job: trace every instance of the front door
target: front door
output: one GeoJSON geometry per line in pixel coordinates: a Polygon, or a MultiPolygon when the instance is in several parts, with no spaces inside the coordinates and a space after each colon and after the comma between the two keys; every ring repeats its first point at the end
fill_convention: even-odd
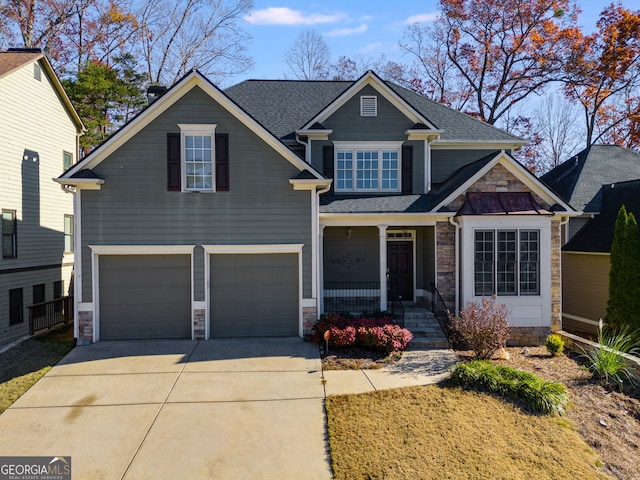
{"type": "Polygon", "coordinates": [[[389,287],[390,300],[395,300],[399,297],[406,301],[413,301],[413,243],[410,241],[389,241],[387,244],[387,264],[389,275],[389,287]]]}

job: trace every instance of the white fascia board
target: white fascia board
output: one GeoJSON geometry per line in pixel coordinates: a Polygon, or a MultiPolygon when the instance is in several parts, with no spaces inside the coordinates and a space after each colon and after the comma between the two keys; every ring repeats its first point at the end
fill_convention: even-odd
{"type": "Polygon", "coordinates": [[[306,136],[310,140],[328,140],[329,136],[333,133],[333,129],[305,129],[301,130],[295,130],[296,135],[301,136],[306,136]]]}
{"type": "Polygon", "coordinates": [[[409,129],[404,132],[408,140],[420,140],[437,141],[442,133],[444,133],[444,130],[438,130],[416,129],[409,129]]]}
{"type": "Polygon", "coordinates": [[[289,183],[293,186],[294,190],[315,190],[319,187],[322,188],[326,188],[330,186],[333,180],[325,179],[327,180],[305,179],[290,179],[289,183]]]}
{"type": "Polygon", "coordinates": [[[305,244],[255,244],[253,245],[203,245],[204,252],[207,254],[267,254],[290,253],[300,253],[305,244]]]}
{"type": "Polygon", "coordinates": [[[196,245],[88,245],[93,254],[102,255],[146,255],[169,254],[192,254],[196,245]]]}
{"type": "Polygon", "coordinates": [[[312,119],[304,125],[302,129],[308,129],[316,123],[321,123],[342,107],[348,101],[359,91],[366,85],[370,85],[407,117],[415,123],[421,123],[434,130],[437,128],[390,88],[376,75],[371,71],[367,71],[360,79],[356,81],[341,95],[333,102],[312,119]]]}
{"type": "Polygon", "coordinates": [[[78,189],[91,190],[100,190],[102,185],[105,183],[105,179],[87,178],[53,178],[52,180],[57,183],[63,186],[73,186],[78,189]]]}
{"type": "Polygon", "coordinates": [[[504,167],[531,190],[551,205],[559,204],[566,210],[562,212],[555,212],[555,215],[562,216],[574,216],[578,213],[563,200],[539,181],[521,165],[515,161],[503,151],[496,155],[492,160],[451,194],[432,209],[436,211],[452,202],[459,196],[465,193],[467,189],[486,174],[499,163],[504,167]]]}
{"type": "Polygon", "coordinates": [[[106,142],[85,159],[64,174],[62,178],[70,177],[79,171],[85,169],[93,169],[124,144],[196,86],[200,88],[224,108],[292,164],[301,171],[307,169],[319,178],[323,178],[287,147],[250,116],[244,112],[241,108],[197,71],[193,71],[186,77],[173,87],[165,94],[153,103],[137,117],[127,125],[116,133],[106,142]]]}

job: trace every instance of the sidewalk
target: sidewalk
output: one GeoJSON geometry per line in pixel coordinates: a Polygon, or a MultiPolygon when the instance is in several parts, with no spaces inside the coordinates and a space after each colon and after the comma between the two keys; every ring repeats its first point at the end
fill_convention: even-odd
{"type": "Polygon", "coordinates": [[[325,395],[337,395],[362,393],[379,390],[437,383],[449,377],[450,370],[458,361],[458,356],[453,351],[444,349],[434,349],[432,350],[408,350],[403,353],[401,360],[389,366],[380,369],[370,370],[324,370],[323,375],[325,391],[325,395]]]}

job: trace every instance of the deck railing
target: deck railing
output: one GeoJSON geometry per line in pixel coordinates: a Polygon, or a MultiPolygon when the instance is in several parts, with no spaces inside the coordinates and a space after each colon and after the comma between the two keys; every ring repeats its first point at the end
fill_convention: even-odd
{"type": "Polygon", "coordinates": [[[73,296],[67,296],[44,302],[31,305],[27,307],[29,312],[29,334],[32,335],[37,332],[59,324],[65,323],[73,320],[73,296]]]}
{"type": "Polygon", "coordinates": [[[354,314],[371,313],[380,309],[380,282],[324,282],[324,308],[325,312],[348,312],[354,314]]]}

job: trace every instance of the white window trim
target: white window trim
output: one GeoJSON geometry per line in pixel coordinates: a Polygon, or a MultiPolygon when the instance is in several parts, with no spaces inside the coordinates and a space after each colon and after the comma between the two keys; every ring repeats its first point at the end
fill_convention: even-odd
{"type": "Polygon", "coordinates": [[[399,141],[363,142],[350,142],[334,141],[334,187],[336,192],[345,192],[356,193],[360,192],[393,193],[397,193],[401,192],[402,186],[402,146],[403,142],[399,141]],[[376,189],[358,189],[356,186],[357,156],[356,152],[360,150],[375,151],[379,151],[378,162],[378,183],[379,187],[376,189]],[[398,173],[397,177],[398,183],[396,189],[382,189],[382,151],[387,151],[394,150],[398,152],[398,173]],[[352,161],[352,181],[353,189],[345,189],[339,188],[337,184],[338,158],[338,150],[353,150],[352,161]]]}
{"type": "Polygon", "coordinates": [[[216,179],[215,176],[215,155],[216,151],[215,138],[215,130],[218,124],[178,124],[181,133],[180,144],[181,192],[204,192],[206,193],[215,192],[216,179]],[[186,185],[186,169],[185,152],[186,144],[185,137],[190,135],[211,136],[211,166],[212,170],[211,177],[212,188],[208,189],[188,189],[186,185]]]}

